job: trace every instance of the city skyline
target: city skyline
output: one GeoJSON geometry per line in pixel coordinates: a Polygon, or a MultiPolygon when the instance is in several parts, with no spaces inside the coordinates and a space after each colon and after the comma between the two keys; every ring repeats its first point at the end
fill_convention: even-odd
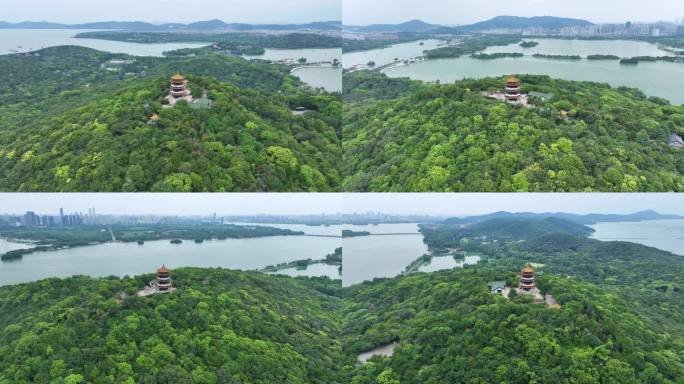
{"type": "Polygon", "coordinates": [[[144,215],[167,216],[198,216],[218,214],[225,215],[253,215],[266,214],[275,216],[280,215],[308,215],[335,214],[341,211],[341,195],[333,194],[314,194],[278,193],[274,194],[252,193],[219,194],[201,193],[186,194],[182,193],[150,193],[146,194],[124,193],[77,193],[71,194],[49,193],[24,193],[20,194],[0,193],[0,214],[22,215],[29,211],[42,215],[59,213],[59,209],[63,208],[65,213],[84,212],[94,207],[99,215],[144,215]]]}
{"type": "Polygon", "coordinates": [[[588,0],[578,0],[574,2],[567,2],[543,0],[522,0],[514,2],[502,0],[490,0],[485,7],[465,0],[430,0],[426,2],[417,2],[410,0],[377,0],[370,4],[363,0],[344,0],[342,11],[342,20],[345,25],[363,25],[405,22],[409,20],[418,19],[430,23],[458,26],[470,24],[500,16],[519,16],[523,17],[542,16],[551,16],[584,19],[598,24],[605,23],[622,23],[627,21],[640,22],[655,22],[662,21],[673,22],[684,17],[684,11],[679,0],[662,0],[655,3],[642,0],[608,0],[600,2],[588,0]]]}
{"type": "Polygon", "coordinates": [[[80,23],[110,21],[141,21],[160,24],[169,22],[186,23],[214,19],[221,19],[226,22],[252,23],[256,24],[277,23],[288,24],[320,21],[341,20],[339,0],[299,0],[284,2],[273,0],[197,0],[190,2],[186,0],[154,0],[143,2],[131,0],[120,0],[116,2],[95,2],[87,0],[65,0],[57,2],[48,0],[8,0],[3,7],[3,13],[0,20],[10,22],[35,21],[44,21],[62,23],[80,23]]]}
{"type": "Polygon", "coordinates": [[[474,193],[451,194],[447,193],[407,193],[297,194],[239,193],[226,195],[206,194],[116,194],[107,193],[93,194],[86,193],[68,194],[11,194],[0,194],[0,215],[23,215],[30,211],[41,216],[46,215],[59,216],[61,210],[66,214],[110,216],[206,217],[216,214],[222,216],[285,216],[362,215],[372,214],[402,216],[430,216],[434,217],[457,216],[479,216],[501,211],[515,213],[530,212],[537,213],[614,214],[629,214],[646,210],[653,210],[663,214],[673,214],[684,215],[684,196],[666,193],[620,194],[590,194],[578,193],[556,194],[552,193],[520,194],[494,193],[490,194],[474,193]]]}

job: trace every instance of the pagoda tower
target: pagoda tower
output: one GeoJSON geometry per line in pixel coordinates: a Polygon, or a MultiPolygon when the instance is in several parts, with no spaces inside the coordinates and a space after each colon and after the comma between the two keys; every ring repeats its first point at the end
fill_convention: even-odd
{"type": "Polygon", "coordinates": [[[190,95],[190,92],[187,87],[188,82],[185,77],[178,73],[171,77],[170,96],[177,99],[185,97],[190,95]]]}
{"type": "Polygon", "coordinates": [[[172,289],[172,284],[170,274],[171,270],[167,268],[163,265],[162,267],[157,270],[157,284],[158,292],[163,293],[170,292],[172,289]]]}
{"type": "Polygon", "coordinates": [[[512,76],[507,79],[506,83],[505,94],[506,101],[512,103],[516,103],[520,100],[521,96],[520,82],[519,79],[514,76],[512,76]]]}
{"type": "Polygon", "coordinates": [[[525,291],[529,291],[535,288],[535,271],[531,266],[527,266],[521,270],[521,274],[520,283],[519,287],[525,291]]]}

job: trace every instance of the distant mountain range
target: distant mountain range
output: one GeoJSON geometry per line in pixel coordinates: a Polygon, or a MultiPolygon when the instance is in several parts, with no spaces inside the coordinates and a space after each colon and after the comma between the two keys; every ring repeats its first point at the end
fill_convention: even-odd
{"type": "Polygon", "coordinates": [[[368,33],[379,32],[426,32],[442,27],[439,25],[431,24],[418,20],[413,20],[397,24],[376,24],[365,26],[345,26],[345,29],[352,31],[368,33]]]}
{"type": "Polygon", "coordinates": [[[555,17],[550,16],[532,17],[499,16],[492,19],[461,27],[462,29],[469,30],[513,29],[543,28],[548,29],[558,29],[566,27],[587,27],[595,24],[585,20],[555,17]]]}
{"type": "Polygon", "coordinates": [[[586,20],[548,16],[526,17],[508,16],[498,16],[491,19],[473,24],[454,27],[432,24],[419,20],[413,20],[398,24],[376,24],[365,26],[345,26],[344,28],[349,31],[369,33],[378,32],[388,32],[392,33],[407,32],[419,33],[423,32],[438,33],[460,33],[498,29],[520,29],[539,28],[556,29],[575,26],[582,27],[590,26],[594,24],[586,20]]]}
{"type": "Polygon", "coordinates": [[[586,225],[601,222],[640,221],[653,220],[684,219],[684,216],[663,214],[650,210],[629,214],[622,215],[618,214],[585,214],[585,215],[566,213],[522,213],[500,212],[485,215],[462,218],[451,218],[444,221],[444,224],[451,224],[453,225],[479,223],[494,219],[512,218],[533,219],[541,219],[554,218],[563,219],[578,224],[586,225]]]}
{"type": "Polygon", "coordinates": [[[226,23],[217,19],[212,20],[201,21],[188,24],[176,23],[153,24],[145,22],[135,21],[130,22],[124,21],[115,21],[97,22],[77,24],[66,24],[46,22],[37,22],[29,21],[16,23],[12,23],[0,21],[0,29],[98,29],[117,30],[140,31],[218,31],[223,30],[242,31],[265,30],[301,30],[305,29],[318,30],[340,30],[342,25],[340,21],[326,21],[301,24],[257,24],[235,23],[226,23]]]}

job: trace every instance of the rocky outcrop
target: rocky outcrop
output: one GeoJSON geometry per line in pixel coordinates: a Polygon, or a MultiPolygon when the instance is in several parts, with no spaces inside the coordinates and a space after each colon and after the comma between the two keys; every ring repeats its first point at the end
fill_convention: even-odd
{"type": "Polygon", "coordinates": [[[684,140],[683,138],[676,134],[672,134],[669,139],[669,146],[676,148],[684,148],[684,140]]]}

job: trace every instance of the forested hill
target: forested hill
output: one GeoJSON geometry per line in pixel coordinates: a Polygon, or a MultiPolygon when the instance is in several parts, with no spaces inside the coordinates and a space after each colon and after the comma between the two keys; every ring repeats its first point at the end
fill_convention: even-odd
{"type": "Polygon", "coordinates": [[[0,61],[11,74],[1,90],[3,105],[0,112],[0,189],[15,191],[330,191],[338,188],[341,153],[338,136],[342,105],[338,96],[310,90],[289,74],[284,66],[250,62],[236,57],[217,55],[180,59],[138,58],[115,71],[105,69],[112,58],[134,59],[75,47],[58,47],[39,52],[41,57],[0,56],[0,61]],[[213,104],[210,109],[196,109],[181,101],[175,108],[162,108],[162,102],[168,90],[168,77],[179,70],[188,77],[193,95],[200,98],[205,90],[213,104]],[[291,110],[303,106],[311,112],[295,116],[291,110]],[[154,113],[160,116],[159,122],[149,122],[154,113]]]}
{"type": "Polygon", "coordinates": [[[672,308],[669,303],[659,302],[660,297],[649,297],[651,307],[636,304],[621,294],[620,290],[605,288],[594,284],[550,274],[537,275],[537,284],[543,292],[552,293],[561,308],[553,309],[544,304],[535,305],[527,295],[511,295],[510,299],[491,293],[487,285],[489,281],[504,280],[513,285],[517,280],[515,274],[501,270],[482,268],[413,275],[354,286],[347,291],[344,308],[343,348],[347,358],[343,381],[350,383],[502,383],[517,384],[540,383],[681,383],[684,376],[684,330],[681,323],[684,310],[672,308]],[[355,365],[356,354],[392,342],[398,343],[391,358],[374,357],[364,365],[355,365]],[[668,316],[661,316],[671,308],[668,316]]]}
{"type": "Polygon", "coordinates": [[[598,241],[577,234],[580,225],[567,222],[546,235],[534,227],[548,227],[548,219],[521,219],[501,218],[475,224],[457,237],[458,229],[450,225],[424,225],[422,231],[431,250],[436,251],[443,247],[458,247],[487,256],[487,262],[461,270],[414,274],[392,279],[378,279],[345,289],[343,347],[347,359],[343,381],[351,383],[469,383],[473,382],[522,384],[533,383],[681,383],[684,376],[684,257],[635,243],[598,241]],[[517,271],[531,263],[537,268],[536,283],[542,294],[551,294],[559,308],[544,304],[534,304],[529,296],[511,293],[508,299],[490,292],[488,282],[504,280],[509,287],[518,285],[517,271]],[[356,365],[357,354],[395,342],[394,355],[388,358],[373,357],[364,365],[356,365]],[[519,220],[518,226],[530,231],[527,237],[514,226],[501,226],[500,231],[483,240],[470,237],[483,235],[476,228],[497,226],[501,220],[519,220]]]}
{"type": "Polygon", "coordinates": [[[382,74],[352,73],[345,76],[345,107],[343,133],[343,189],[350,191],[663,191],[684,191],[684,151],[668,147],[667,140],[672,133],[684,134],[684,106],[671,106],[661,99],[647,97],[637,89],[613,88],[602,84],[556,80],[543,76],[521,76],[523,92],[534,91],[553,96],[550,100],[533,97],[533,108],[518,107],[486,98],[480,92],[503,89],[504,78],[461,81],[452,85],[428,85],[400,79],[387,80],[382,74]],[[359,86],[358,91],[348,86],[359,86]]]}
{"type": "Polygon", "coordinates": [[[327,279],[295,279],[252,273],[187,268],[172,271],[173,281],[178,290],[171,294],[141,298],[134,296],[152,277],[94,279],[79,277],[64,280],[52,279],[29,284],[0,288],[0,383],[136,383],[141,384],[164,383],[192,384],[237,383],[272,384],[336,383],[341,365],[341,349],[338,341],[341,301],[336,296],[340,284],[327,279]]]}

